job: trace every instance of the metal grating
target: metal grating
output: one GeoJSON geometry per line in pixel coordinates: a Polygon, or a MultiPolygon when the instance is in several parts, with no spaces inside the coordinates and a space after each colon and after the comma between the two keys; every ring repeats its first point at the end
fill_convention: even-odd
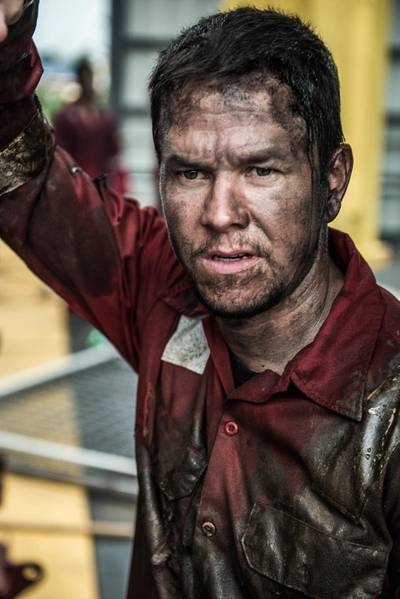
{"type": "Polygon", "coordinates": [[[113,477],[127,477],[128,467],[120,466],[121,462],[132,465],[131,477],[135,474],[133,463],[134,451],[133,437],[136,388],[137,379],[130,367],[111,349],[105,359],[101,351],[94,349],[80,353],[85,360],[90,353],[89,366],[82,368],[78,353],[72,358],[77,367],[62,368],[59,375],[46,375],[42,381],[33,373],[31,386],[26,380],[21,389],[16,390],[14,385],[5,385],[6,392],[0,393],[0,445],[5,451],[8,467],[12,470],[64,478],[73,478],[81,482],[98,481],[100,486],[108,486],[113,477]],[[69,451],[70,447],[82,450],[82,459],[73,457],[80,452],[69,451]],[[32,452],[28,451],[24,439],[32,440],[32,452]],[[48,442],[49,452],[46,456],[46,445],[43,441],[48,442]],[[116,466],[113,473],[113,462],[116,466]]]}

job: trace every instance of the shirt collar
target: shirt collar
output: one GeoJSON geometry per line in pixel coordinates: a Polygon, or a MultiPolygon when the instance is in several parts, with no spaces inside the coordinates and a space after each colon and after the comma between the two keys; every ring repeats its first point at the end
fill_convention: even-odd
{"type": "Polygon", "coordinates": [[[291,379],[296,386],[313,401],[336,412],[359,421],[362,419],[363,405],[368,371],[382,322],[384,310],[376,280],[370,268],[355,247],[349,236],[333,229],[330,232],[330,255],[345,275],[343,287],[333,304],[329,314],[313,342],[299,353],[289,366],[291,379]]]}

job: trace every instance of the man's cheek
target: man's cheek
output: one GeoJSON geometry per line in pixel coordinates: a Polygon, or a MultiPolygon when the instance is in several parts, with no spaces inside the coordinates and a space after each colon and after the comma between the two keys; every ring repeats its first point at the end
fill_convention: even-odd
{"type": "Polygon", "coordinates": [[[170,239],[176,254],[180,260],[184,260],[184,254],[188,254],[188,246],[190,238],[190,234],[182,221],[182,211],[173,203],[164,203],[164,212],[170,239]]]}
{"type": "Polygon", "coordinates": [[[175,196],[172,201],[166,202],[165,207],[165,212],[167,220],[169,226],[173,226],[188,236],[190,236],[190,232],[196,220],[195,208],[194,203],[186,201],[186,198],[175,196]]]}
{"type": "Polygon", "coordinates": [[[170,195],[166,194],[163,201],[163,207],[164,213],[167,223],[168,228],[172,230],[172,229],[176,229],[179,225],[180,217],[179,209],[175,200],[172,200],[170,195]]]}

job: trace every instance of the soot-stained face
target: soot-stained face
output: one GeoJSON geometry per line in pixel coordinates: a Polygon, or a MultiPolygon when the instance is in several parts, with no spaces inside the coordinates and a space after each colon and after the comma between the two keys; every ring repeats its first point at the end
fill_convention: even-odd
{"type": "Polygon", "coordinates": [[[188,272],[202,300],[211,311],[223,317],[245,317],[260,313],[288,296],[302,281],[316,259],[321,229],[321,199],[313,184],[313,171],[307,148],[307,134],[304,120],[292,110],[290,93],[284,85],[271,80],[269,86],[248,90],[241,85],[231,86],[225,90],[209,87],[197,88],[171,108],[172,119],[164,136],[161,163],[161,194],[171,240],[176,253],[188,272]]]}

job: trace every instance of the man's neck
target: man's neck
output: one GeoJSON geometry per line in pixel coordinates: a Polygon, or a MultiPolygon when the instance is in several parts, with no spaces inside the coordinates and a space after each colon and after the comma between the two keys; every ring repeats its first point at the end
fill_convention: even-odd
{"type": "Polygon", "coordinates": [[[269,369],[277,373],[282,374],[288,362],[302,349],[313,341],[326,318],[335,299],[343,284],[343,275],[327,255],[317,260],[298,288],[282,302],[270,309],[256,316],[245,319],[228,319],[218,318],[219,327],[230,349],[246,368],[255,372],[262,372],[269,369]]]}

